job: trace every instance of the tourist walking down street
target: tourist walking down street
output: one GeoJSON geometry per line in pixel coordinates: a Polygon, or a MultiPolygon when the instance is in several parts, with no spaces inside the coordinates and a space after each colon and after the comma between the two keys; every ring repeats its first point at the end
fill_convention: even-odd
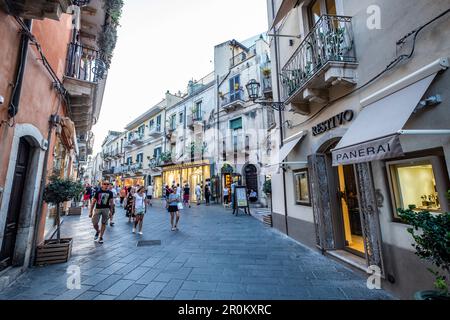
{"type": "Polygon", "coordinates": [[[210,198],[211,194],[209,185],[207,182],[205,185],[205,189],[204,193],[206,202],[206,205],[209,206],[210,204],[210,198]]]}
{"type": "Polygon", "coordinates": [[[96,232],[94,240],[98,239],[98,243],[103,244],[103,238],[109,218],[111,217],[114,203],[113,194],[109,189],[110,182],[103,181],[101,190],[95,193],[92,203],[89,216],[92,220],[93,225],[96,232]],[[100,230],[99,226],[100,218],[102,225],[100,230]]]}
{"type": "Polygon", "coordinates": [[[124,201],[127,195],[127,191],[126,187],[123,187],[120,191],[119,196],[120,194],[120,204],[123,209],[124,206],[124,201]]]}
{"type": "Polygon", "coordinates": [[[83,206],[88,207],[89,207],[90,201],[92,197],[93,191],[92,187],[88,184],[86,186],[84,195],[83,200],[83,206]]]}
{"type": "Polygon", "coordinates": [[[134,206],[133,211],[136,217],[132,231],[132,233],[136,233],[137,228],[139,227],[139,234],[142,235],[143,222],[146,211],[146,196],[144,187],[141,187],[134,195],[134,206]]]}
{"type": "Polygon", "coordinates": [[[197,184],[195,191],[197,200],[197,205],[200,205],[201,203],[201,199],[202,189],[200,185],[201,184],[197,184]]]}
{"type": "Polygon", "coordinates": [[[113,196],[113,203],[111,211],[110,222],[110,226],[113,227],[115,223],[113,221],[115,213],[115,208],[116,204],[115,202],[117,198],[117,191],[115,187],[111,184],[109,187],[109,190],[112,192],[113,196]]]}
{"type": "Polygon", "coordinates": [[[226,185],[223,189],[223,201],[224,205],[228,205],[229,201],[229,189],[226,185]]]}
{"type": "Polygon", "coordinates": [[[150,184],[147,188],[146,193],[146,198],[147,204],[148,206],[152,206],[152,201],[153,197],[154,189],[153,185],[150,184]]]}
{"type": "Polygon", "coordinates": [[[170,192],[169,196],[167,200],[167,207],[171,217],[171,223],[172,229],[170,230],[174,231],[178,230],[178,225],[180,217],[180,214],[178,205],[181,200],[174,190],[170,190],[170,192]],[[176,221],[175,218],[175,213],[176,215],[176,221]],[[175,224],[174,222],[175,219],[175,224]]]}
{"type": "Polygon", "coordinates": [[[190,187],[188,183],[186,183],[183,190],[183,205],[188,206],[191,208],[190,199],[190,187]]]}
{"type": "Polygon", "coordinates": [[[135,218],[134,211],[134,200],[135,202],[134,193],[135,193],[133,188],[130,188],[130,192],[128,192],[128,196],[127,197],[125,211],[126,209],[126,215],[129,219],[128,223],[131,223],[132,217],[133,219],[135,218]]]}

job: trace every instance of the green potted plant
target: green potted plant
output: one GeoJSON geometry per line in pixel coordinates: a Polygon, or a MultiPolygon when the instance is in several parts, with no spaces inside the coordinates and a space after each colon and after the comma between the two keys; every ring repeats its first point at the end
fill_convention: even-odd
{"type": "Polygon", "coordinates": [[[63,203],[71,200],[79,196],[83,192],[84,188],[80,182],[76,182],[69,179],[63,179],[55,175],[49,178],[49,182],[44,191],[44,201],[49,204],[55,205],[56,209],[55,223],[56,227],[56,239],[46,240],[43,245],[37,246],[36,259],[36,264],[40,265],[47,264],[63,263],[68,261],[70,257],[72,246],[72,239],[69,238],[65,239],[61,239],[60,225],[61,207],[63,203]]]}
{"type": "Polygon", "coordinates": [[[264,67],[262,70],[262,74],[263,74],[265,78],[269,78],[271,75],[271,69],[268,67],[264,67]]]}
{"type": "Polygon", "coordinates": [[[434,215],[427,211],[418,212],[410,209],[406,210],[399,210],[399,214],[402,220],[412,226],[407,230],[412,236],[415,241],[413,246],[416,250],[416,255],[422,259],[431,263],[436,269],[428,269],[436,278],[434,285],[437,290],[417,292],[415,296],[416,300],[450,300],[449,289],[447,280],[450,272],[450,213],[446,213],[434,215]]]}

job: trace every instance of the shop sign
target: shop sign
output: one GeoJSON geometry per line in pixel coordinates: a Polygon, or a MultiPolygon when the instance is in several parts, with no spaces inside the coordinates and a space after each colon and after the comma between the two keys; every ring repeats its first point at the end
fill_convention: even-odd
{"type": "Polygon", "coordinates": [[[210,165],[209,161],[194,161],[196,162],[192,162],[184,164],[175,165],[164,167],[163,171],[165,172],[170,171],[185,169],[191,168],[195,167],[206,166],[210,165]]]}
{"type": "Polygon", "coordinates": [[[395,135],[380,139],[333,151],[333,166],[345,165],[369,162],[399,157],[404,155],[400,140],[398,135],[395,135]]]}
{"type": "Polygon", "coordinates": [[[347,123],[352,121],[354,118],[354,111],[352,110],[347,110],[343,112],[313,127],[312,130],[313,136],[317,136],[326,132],[334,129],[347,123]]]}

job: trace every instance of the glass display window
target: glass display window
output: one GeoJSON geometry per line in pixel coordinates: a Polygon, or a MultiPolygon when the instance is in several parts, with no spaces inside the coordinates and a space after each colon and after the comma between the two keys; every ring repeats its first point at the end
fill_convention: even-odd
{"type": "Polygon", "coordinates": [[[295,199],[297,204],[310,206],[311,204],[309,188],[309,180],[308,171],[307,169],[303,169],[294,172],[295,199]]]}
{"type": "Polygon", "coordinates": [[[395,209],[394,218],[399,219],[397,211],[400,209],[424,210],[437,213],[441,213],[448,210],[448,204],[445,195],[448,188],[448,181],[447,176],[444,170],[445,166],[440,158],[436,156],[412,159],[387,163],[388,172],[393,204],[395,209]]]}

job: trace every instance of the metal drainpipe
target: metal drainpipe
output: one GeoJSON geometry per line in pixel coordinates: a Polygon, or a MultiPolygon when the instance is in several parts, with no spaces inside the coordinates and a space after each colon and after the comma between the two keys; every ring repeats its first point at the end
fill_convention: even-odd
{"type": "MultiPolygon", "coordinates": [[[[15,85],[13,89],[13,94],[10,105],[8,109],[8,114],[10,118],[16,116],[19,110],[20,98],[21,96],[24,74],[27,62],[29,39],[28,35],[22,33],[19,52],[19,56],[18,67],[15,85]]],[[[32,31],[32,19],[27,19],[23,21],[30,32],[32,31]]]]}
{"type": "MultiPolygon", "coordinates": [[[[281,98],[280,89],[279,72],[280,68],[279,63],[279,56],[278,54],[279,50],[278,43],[277,30],[274,26],[274,33],[275,59],[275,63],[277,87],[277,91],[278,101],[281,98]]],[[[286,173],[284,168],[282,173],[283,179],[283,189],[284,201],[285,215],[286,235],[289,235],[288,220],[287,198],[286,193],[286,173]]],[[[283,131],[283,118],[281,109],[279,110],[280,128],[280,147],[283,147],[284,144],[283,141],[284,136],[283,131]]],[[[272,16],[275,17],[275,9],[274,0],[271,0],[272,8],[272,16]]]]}

